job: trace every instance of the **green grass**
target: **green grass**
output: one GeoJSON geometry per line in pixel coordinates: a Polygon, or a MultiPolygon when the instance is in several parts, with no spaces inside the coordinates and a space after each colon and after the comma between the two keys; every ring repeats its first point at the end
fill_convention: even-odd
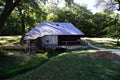
{"type": "Polygon", "coordinates": [[[0,45],[10,46],[13,45],[17,45],[15,43],[19,42],[21,37],[22,36],[0,36],[0,45]]]}
{"type": "Polygon", "coordinates": [[[14,78],[10,79],[11,80],[119,80],[120,78],[120,64],[114,63],[114,62],[102,59],[92,58],[90,55],[90,53],[95,52],[95,50],[85,50],[83,51],[79,51],[67,52],[60,54],[57,56],[52,58],[47,62],[38,68],[27,73],[22,75],[20,75],[14,78]]]}
{"type": "Polygon", "coordinates": [[[47,61],[48,59],[48,57],[44,54],[30,54],[23,52],[18,51],[20,52],[17,51],[5,51],[2,53],[6,52],[4,55],[0,55],[0,79],[4,79],[11,78],[18,75],[19,74],[21,74],[33,69],[39,66],[43,63],[47,61]]]}
{"type": "MultiPolygon", "coordinates": [[[[8,51],[0,50],[0,79],[7,79],[12,78],[9,80],[119,80],[120,72],[120,64],[115,63],[115,62],[102,59],[93,58],[89,55],[92,53],[96,51],[97,50],[85,50],[81,51],[65,52],[58,55],[54,54],[56,55],[50,54],[53,56],[48,59],[49,56],[45,54],[29,54],[25,52],[19,51],[8,51]]],[[[17,41],[18,43],[20,39],[20,36],[11,36],[13,37],[7,36],[2,36],[4,37],[0,37],[0,45],[5,45],[7,46],[16,45],[17,41]]],[[[94,42],[90,41],[94,44],[98,45],[97,42],[93,41],[94,42]]],[[[104,43],[105,44],[108,42],[106,42],[104,43]]],[[[104,44],[103,43],[100,43],[100,44],[104,44]]],[[[101,45],[104,46],[106,46],[105,45],[101,45]]],[[[115,47],[113,46],[112,46],[113,48],[115,47]]]]}

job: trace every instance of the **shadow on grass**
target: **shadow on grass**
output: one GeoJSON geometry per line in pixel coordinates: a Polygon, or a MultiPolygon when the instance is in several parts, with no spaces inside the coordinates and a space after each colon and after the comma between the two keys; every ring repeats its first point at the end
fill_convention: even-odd
{"type": "MultiPolygon", "coordinates": [[[[0,55],[0,80],[5,80],[9,78],[11,78],[16,76],[27,72],[33,69],[38,67],[44,63],[48,61],[47,55],[46,57],[44,54],[35,54],[37,55],[33,54],[35,55],[31,54],[26,54],[25,52],[21,52],[13,51],[14,55],[7,55],[7,53],[0,55]]],[[[8,52],[10,51],[6,51],[4,52],[8,52]]]]}
{"type": "Polygon", "coordinates": [[[26,54],[26,53],[22,51],[18,52],[19,51],[14,51],[8,50],[10,51],[0,50],[0,78],[1,80],[5,80],[16,76],[27,72],[33,69],[38,67],[44,63],[46,63],[49,59],[58,55],[62,52],[63,52],[63,50],[61,51],[62,50],[53,51],[49,51],[47,55],[43,54],[45,53],[39,54],[41,53],[33,54],[26,54]],[[35,56],[37,55],[41,55],[41,57],[39,56],[35,56]],[[9,53],[11,54],[13,55],[9,55],[9,53]]]}
{"type": "Polygon", "coordinates": [[[47,55],[49,59],[58,55],[66,51],[65,49],[60,49],[56,50],[51,50],[47,52],[47,55]]]}
{"type": "Polygon", "coordinates": [[[14,42],[16,42],[16,40],[8,40],[7,42],[9,43],[14,42]]]}

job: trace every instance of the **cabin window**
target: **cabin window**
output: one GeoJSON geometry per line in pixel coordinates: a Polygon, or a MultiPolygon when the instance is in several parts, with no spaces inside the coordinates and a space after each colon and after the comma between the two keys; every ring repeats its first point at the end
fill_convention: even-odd
{"type": "Polygon", "coordinates": [[[49,43],[49,40],[46,40],[47,43],[49,43]]]}

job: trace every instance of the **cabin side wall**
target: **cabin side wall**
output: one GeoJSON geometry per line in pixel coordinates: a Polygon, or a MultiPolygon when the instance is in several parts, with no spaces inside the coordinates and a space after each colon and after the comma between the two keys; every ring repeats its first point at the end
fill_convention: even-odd
{"type": "Polygon", "coordinates": [[[47,46],[57,46],[58,44],[58,36],[56,35],[50,35],[42,37],[42,45],[47,46]]]}

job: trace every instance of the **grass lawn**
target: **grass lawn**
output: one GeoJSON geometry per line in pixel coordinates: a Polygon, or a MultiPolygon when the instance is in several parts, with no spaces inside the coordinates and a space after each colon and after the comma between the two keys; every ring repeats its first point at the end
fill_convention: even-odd
{"type": "Polygon", "coordinates": [[[31,71],[27,73],[22,75],[19,75],[16,77],[9,80],[120,80],[120,64],[118,64],[112,61],[110,61],[103,59],[92,58],[90,55],[90,53],[96,52],[93,50],[84,50],[82,51],[65,52],[64,53],[57,55],[59,56],[52,57],[49,61],[42,65],[38,68],[31,71]]]}
{"type": "MultiPolygon", "coordinates": [[[[53,56],[48,59],[49,56],[45,54],[31,54],[21,51],[10,51],[0,50],[0,79],[3,80],[9,79],[12,80],[119,80],[120,72],[120,64],[109,60],[94,58],[89,55],[97,50],[85,50],[79,51],[65,52],[55,56],[53,56]]],[[[10,46],[12,45],[16,45],[16,43],[19,42],[20,38],[20,36],[2,36],[4,37],[0,37],[0,45],[10,46]]],[[[97,45],[98,46],[99,42],[97,42],[98,40],[96,42],[91,40],[92,43],[97,45]]],[[[119,48],[118,46],[116,47],[112,45],[112,48],[119,48]]],[[[101,44],[105,44],[108,42],[102,41],[106,43],[99,43],[101,44]]],[[[103,45],[101,45],[105,47],[107,46],[103,45]]],[[[110,42],[109,44],[111,44],[110,42]]]]}
{"type": "MultiPolygon", "coordinates": [[[[111,39],[103,38],[87,38],[86,40],[90,42],[91,44],[96,46],[97,47],[101,47],[109,49],[120,49],[120,46],[118,46],[116,45],[116,41],[111,39]]],[[[84,39],[84,38],[83,37],[83,39],[84,39]]]]}
{"type": "Polygon", "coordinates": [[[44,54],[30,54],[25,52],[19,51],[8,51],[0,50],[0,80],[5,80],[9,78],[11,78],[18,75],[18,74],[22,74],[35,68],[40,66],[41,64],[45,63],[48,59],[48,57],[44,54]]]}
{"type": "Polygon", "coordinates": [[[0,45],[1,45],[7,46],[16,45],[15,43],[19,42],[21,37],[22,36],[0,36],[0,45]]]}

